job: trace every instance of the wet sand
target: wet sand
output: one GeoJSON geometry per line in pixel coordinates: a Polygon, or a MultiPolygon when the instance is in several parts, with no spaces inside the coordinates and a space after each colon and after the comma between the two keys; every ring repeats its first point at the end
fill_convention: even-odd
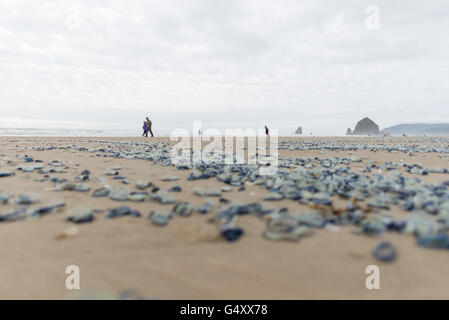
{"type": "MultiPolygon", "coordinates": [[[[66,275],[65,270],[68,265],[76,265],[80,267],[81,290],[103,290],[114,292],[134,289],[143,297],[161,299],[449,299],[447,270],[449,255],[447,250],[431,250],[418,247],[414,236],[391,233],[387,233],[378,238],[352,234],[353,226],[314,230],[314,234],[295,243],[270,241],[261,237],[266,223],[253,216],[241,216],[238,224],[246,231],[239,241],[230,244],[220,236],[216,227],[208,222],[212,215],[195,213],[190,217],[174,217],[166,227],[157,227],[145,218],[153,210],[170,210],[173,205],[162,205],[154,202],[134,203],[122,203],[103,198],[92,198],[92,190],[102,187],[102,183],[89,180],[90,192],[54,191],[51,181],[38,182],[34,180],[43,176],[35,172],[26,173],[15,170],[15,165],[26,165],[16,154],[26,154],[45,163],[58,159],[66,165],[64,172],[55,175],[72,180],[87,168],[93,177],[102,176],[106,169],[116,166],[124,167],[119,171],[130,183],[129,188],[133,189],[137,180],[149,180],[165,191],[176,185],[182,187],[182,192],[170,194],[177,200],[201,204],[206,200],[194,195],[192,190],[196,187],[221,187],[225,185],[214,178],[207,180],[187,181],[190,170],[182,171],[141,160],[100,157],[93,153],[71,149],[36,151],[30,147],[49,145],[99,147],[104,145],[97,140],[169,142],[167,138],[50,138],[0,137],[0,171],[7,170],[16,172],[15,176],[0,178],[0,190],[9,195],[36,194],[40,200],[39,206],[49,204],[53,201],[63,201],[67,206],[58,212],[36,219],[0,223],[0,245],[2,253],[0,267],[0,299],[62,299],[74,294],[65,287],[66,275]],[[105,213],[96,213],[93,223],[76,224],[66,221],[67,209],[80,205],[108,209],[127,205],[142,212],[142,218],[126,217],[106,220],[105,213]],[[392,241],[398,252],[398,259],[392,263],[383,263],[375,260],[371,252],[381,240],[392,241]],[[380,266],[380,290],[367,290],[365,268],[373,264],[380,266]],[[78,234],[57,240],[57,234],[76,226],[78,234]],[[167,175],[180,176],[180,181],[168,182],[160,181],[167,175]],[[3,158],[10,158],[15,164],[8,165],[3,158]]],[[[386,161],[421,163],[425,167],[449,168],[449,155],[433,153],[410,155],[383,151],[295,151],[281,150],[280,157],[359,157],[365,162],[352,164],[350,168],[356,170],[365,166],[367,160],[380,164],[386,161]]],[[[246,190],[239,192],[235,186],[232,191],[223,195],[226,199],[247,203],[260,202],[274,208],[286,207],[291,211],[300,211],[308,207],[290,200],[271,202],[263,201],[268,191],[258,186],[246,186],[246,190]]],[[[432,174],[418,177],[426,183],[439,183],[449,180],[449,174],[432,174]]],[[[389,139],[384,144],[414,144],[411,138],[389,139]]],[[[106,177],[108,186],[122,186],[121,181],[106,177]]],[[[5,213],[18,205],[12,204],[0,205],[0,212],[5,213]]],[[[346,138],[357,143],[372,143],[370,138],[346,138]]],[[[396,208],[391,208],[392,215],[403,216],[407,214],[396,208]]],[[[307,141],[314,138],[281,138],[307,141]]],[[[415,176],[403,171],[406,177],[415,176]]]]}

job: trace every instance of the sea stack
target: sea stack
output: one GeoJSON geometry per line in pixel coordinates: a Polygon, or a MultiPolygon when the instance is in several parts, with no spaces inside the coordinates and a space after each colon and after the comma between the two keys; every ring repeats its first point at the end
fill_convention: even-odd
{"type": "Polygon", "coordinates": [[[359,121],[356,126],[353,132],[352,131],[352,135],[380,135],[380,132],[379,127],[375,122],[370,119],[366,117],[365,118],[359,121]]]}
{"type": "Polygon", "coordinates": [[[299,126],[295,133],[296,134],[302,135],[302,128],[300,127],[299,126]]]}
{"type": "Polygon", "coordinates": [[[352,132],[350,128],[348,128],[346,134],[347,135],[352,135],[352,132]]]}

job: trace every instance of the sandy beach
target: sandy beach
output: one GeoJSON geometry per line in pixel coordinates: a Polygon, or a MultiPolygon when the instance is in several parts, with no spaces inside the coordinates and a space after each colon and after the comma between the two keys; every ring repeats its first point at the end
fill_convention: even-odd
{"type": "MultiPolygon", "coordinates": [[[[154,226],[146,217],[153,211],[172,212],[173,204],[163,204],[147,199],[142,202],[114,201],[106,197],[92,197],[93,191],[105,187],[112,189],[123,188],[138,191],[135,186],[138,181],[147,180],[164,191],[177,186],[181,187],[181,192],[167,192],[177,202],[189,202],[194,205],[203,205],[209,199],[194,194],[194,188],[221,188],[227,185],[215,178],[187,181],[192,170],[183,170],[146,160],[110,156],[99,149],[123,149],[126,143],[142,145],[159,142],[170,144],[169,138],[136,138],[0,137],[0,172],[11,172],[15,175],[0,177],[0,189],[8,198],[0,207],[0,213],[4,215],[18,207],[37,208],[58,202],[66,205],[47,214],[14,221],[0,221],[0,238],[2,257],[0,265],[0,299],[58,299],[82,297],[88,292],[105,292],[114,294],[133,289],[137,296],[153,299],[448,299],[449,279],[446,275],[449,259],[448,250],[429,249],[418,246],[414,235],[388,231],[378,236],[354,234],[355,225],[312,228],[313,234],[296,241],[272,241],[262,236],[267,220],[251,214],[238,216],[238,224],[245,232],[236,242],[227,242],[211,219],[228,205],[219,198],[244,204],[258,203],[273,209],[285,208],[292,213],[309,210],[311,206],[289,199],[266,201],[268,190],[260,185],[245,183],[243,191],[236,186],[230,186],[231,190],[213,198],[215,205],[207,214],[194,213],[186,218],[175,214],[165,227],[154,226]],[[51,177],[74,182],[85,169],[91,173],[89,179],[82,182],[89,186],[89,191],[56,191],[55,186],[65,183],[51,181],[51,177]],[[397,253],[396,261],[389,263],[378,261],[371,253],[381,240],[393,243],[397,253]],[[78,206],[97,209],[92,222],[78,223],[67,221],[67,212],[78,206]],[[365,287],[366,267],[374,264],[380,267],[381,290],[369,290],[365,287]],[[79,265],[81,291],[70,291],[65,287],[67,265],[79,265]],[[127,206],[141,213],[141,217],[127,216],[111,219],[106,217],[109,209],[127,206]],[[36,203],[22,205],[15,203],[19,195],[30,195],[36,203]],[[108,170],[116,170],[122,179],[107,175],[108,170]],[[168,176],[178,176],[178,181],[161,181],[168,176]],[[48,172],[38,172],[46,168],[55,169],[48,172]]],[[[449,140],[426,138],[279,138],[280,158],[305,158],[305,169],[323,159],[336,158],[352,159],[347,165],[339,164],[360,175],[388,175],[390,171],[378,167],[390,162],[398,163],[397,172],[407,179],[420,179],[423,184],[440,184],[449,180],[449,174],[429,172],[425,175],[407,172],[402,163],[418,163],[424,168],[449,168],[449,154],[442,152],[408,152],[381,150],[373,151],[372,146],[410,147],[438,146],[447,151],[449,140]],[[306,150],[287,150],[282,145],[299,145],[323,141],[323,146],[306,150]],[[338,147],[352,144],[371,146],[345,150],[338,147]],[[363,172],[369,162],[378,166],[371,172],[363,172]],[[329,141],[335,141],[334,148],[329,148],[329,141]]],[[[406,218],[410,213],[392,204],[389,209],[379,210],[399,220],[406,218]]],[[[334,208],[345,208],[347,200],[332,195],[334,208]]],[[[292,166],[279,171],[293,172],[297,167],[292,166]]],[[[151,193],[151,187],[144,191],[151,193]]]]}

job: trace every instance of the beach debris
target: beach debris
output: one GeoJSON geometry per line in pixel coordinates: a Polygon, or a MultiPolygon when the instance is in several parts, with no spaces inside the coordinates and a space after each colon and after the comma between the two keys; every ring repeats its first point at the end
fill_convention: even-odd
{"type": "Polygon", "coordinates": [[[104,187],[104,188],[97,189],[93,192],[92,196],[95,197],[108,197],[110,194],[111,190],[108,188],[104,187]]]}
{"type": "Polygon", "coordinates": [[[167,191],[170,192],[181,192],[182,190],[183,189],[179,186],[175,186],[171,188],[167,191]]]}
{"type": "Polygon", "coordinates": [[[363,234],[365,235],[372,236],[376,236],[380,235],[385,232],[387,228],[380,214],[373,214],[363,219],[360,223],[360,225],[358,229],[353,232],[356,233],[363,234]]]}
{"type": "Polygon", "coordinates": [[[153,224],[160,227],[167,225],[169,221],[171,218],[171,214],[165,212],[159,211],[155,211],[157,212],[151,212],[148,216],[148,221],[149,219],[152,223],[153,224]]]}
{"type": "Polygon", "coordinates": [[[103,173],[104,175],[109,176],[114,176],[119,175],[119,171],[112,169],[108,169],[110,170],[105,170],[103,173]]]}
{"type": "Polygon", "coordinates": [[[426,175],[429,173],[425,170],[417,167],[414,167],[409,170],[409,171],[411,174],[420,175],[426,175]]]}
{"type": "Polygon", "coordinates": [[[267,201],[279,201],[284,199],[284,196],[282,194],[275,192],[271,192],[266,196],[265,196],[264,200],[267,201]]]}
{"type": "Polygon", "coordinates": [[[234,214],[222,220],[218,219],[215,219],[215,223],[219,226],[220,231],[220,235],[224,237],[228,242],[235,242],[244,234],[244,230],[240,227],[237,226],[237,218],[234,214]]]}
{"type": "Polygon", "coordinates": [[[0,191],[0,203],[3,204],[7,204],[10,198],[11,197],[6,194],[0,191]]]}
{"type": "Polygon", "coordinates": [[[90,186],[85,183],[79,183],[75,185],[75,191],[82,192],[86,192],[90,191],[90,186]]]}
{"type": "Polygon", "coordinates": [[[209,199],[202,205],[199,205],[195,207],[195,211],[204,215],[205,214],[206,214],[215,206],[214,202],[209,199]]]}
{"type": "Polygon", "coordinates": [[[17,195],[16,201],[15,199],[16,204],[23,205],[29,205],[34,203],[38,201],[40,199],[35,195],[22,194],[18,196],[17,195]]]}
{"type": "Polygon", "coordinates": [[[422,247],[426,248],[435,249],[442,249],[449,250],[449,236],[445,233],[440,232],[434,235],[430,235],[418,236],[417,240],[417,244],[422,247]]]}
{"type": "Polygon", "coordinates": [[[206,189],[197,187],[198,188],[194,188],[194,194],[201,197],[220,197],[221,195],[221,190],[217,188],[206,189]]]}
{"type": "Polygon", "coordinates": [[[0,214],[0,222],[6,222],[22,220],[28,218],[28,216],[26,213],[26,209],[22,207],[20,208],[14,208],[9,212],[5,214],[0,214]]]}
{"type": "Polygon", "coordinates": [[[419,237],[430,237],[435,235],[443,228],[438,222],[431,218],[428,214],[419,211],[408,215],[405,220],[405,224],[404,233],[413,234],[419,237]]]}
{"type": "Polygon", "coordinates": [[[191,173],[187,179],[189,181],[199,180],[204,179],[208,179],[212,177],[212,176],[210,173],[199,170],[196,168],[194,168],[191,173]]]}
{"type": "Polygon", "coordinates": [[[224,192],[230,192],[232,191],[232,187],[228,186],[223,186],[222,188],[221,186],[221,191],[224,192]]]}
{"type": "Polygon", "coordinates": [[[55,202],[55,203],[45,206],[34,208],[32,208],[28,209],[27,213],[28,217],[33,217],[37,218],[47,214],[52,213],[58,209],[65,207],[66,204],[62,202],[55,202]]]}
{"type": "Polygon", "coordinates": [[[124,206],[122,207],[111,209],[108,211],[107,218],[115,218],[123,216],[125,216],[139,217],[141,216],[140,212],[136,210],[132,210],[131,208],[124,206]]]}
{"type": "Polygon", "coordinates": [[[227,218],[239,215],[244,215],[253,213],[254,214],[261,214],[263,213],[263,209],[261,204],[257,203],[253,203],[249,204],[248,205],[235,202],[231,203],[222,210],[218,215],[219,219],[221,217],[227,218]]]}
{"type": "Polygon", "coordinates": [[[174,206],[172,211],[177,214],[184,217],[190,216],[193,212],[194,209],[192,205],[188,202],[180,202],[182,203],[178,203],[174,206]]]}
{"type": "Polygon", "coordinates": [[[132,191],[127,188],[115,188],[110,192],[109,197],[111,200],[118,201],[128,201],[130,196],[131,192],[132,191]]]}
{"type": "Polygon", "coordinates": [[[323,212],[316,210],[306,210],[308,211],[303,211],[297,214],[291,216],[295,219],[298,224],[303,225],[309,226],[311,227],[322,228],[325,226],[326,222],[323,212]]]}
{"type": "Polygon", "coordinates": [[[231,227],[225,226],[221,228],[220,233],[221,235],[225,237],[228,242],[234,242],[238,240],[244,233],[244,231],[242,228],[238,227],[231,227]]]}
{"type": "Polygon", "coordinates": [[[79,176],[75,178],[75,181],[80,182],[86,181],[90,180],[90,171],[88,170],[83,170],[79,176]]]}
{"type": "Polygon", "coordinates": [[[179,177],[175,176],[167,175],[169,176],[166,176],[161,180],[167,182],[171,182],[179,180],[179,177]]]}
{"type": "Polygon", "coordinates": [[[138,181],[136,184],[136,188],[140,190],[144,190],[150,187],[151,185],[152,187],[152,183],[151,182],[146,180],[141,180],[143,181],[138,181]]]}
{"type": "MultiPolygon", "coordinates": [[[[358,228],[357,233],[368,235],[380,235],[388,231],[415,235],[423,247],[444,247],[444,236],[449,228],[449,182],[427,184],[420,180],[423,175],[448,173],[448,169],[437,167],[426,168],[423,164],[403,162],[408,155],[436,154],[440,157],[449,157],[448,138],[414,138],[407,143],[391,144],[373,136],[369,141],[362,142],[355,139],[316,139],[301,141],[280,138],[279,150],[294,151],[297,156],[279,158],[277,170],[269,175],[261,174],[270,165],[252,164],[225,164],[221,161],[195,163],[172,163],[170,157],[170,144],[159,142],[114,141],[93,139],[88,141],[102,145],[87,148],[74,145],[64,146],[54,146],[50,144],[32,149],[40,151],[58,149],[79,152],[89,152],[92,157],[110,157],[114,159],[135,159],[179,170],[191,170],[188,180],[213,179],[225,185],[214,189],[202,186],[193,190],[200,197],[218,197],[217,204],[209,202],[196,206],[187,202],[176,203],[175,199],[149,182],[136,183],[136,188],[142,191],[153,186],[151,192],[132,192],[126,188],[111,190],[105,187],[94,191],[93,196],[109,197],[118,201],[144,201],[148,199],[164,204],[174,204],[170,215],[191,216],[195,211],[204,214],[215,210],[219,211],[213,219],[233,230],[226,222],[239,215],[251,214],[267,221],[267,229],[264,233],[265,239],[297,241],[302,235],[310,234],[312,228],[352,225],[358,228]],[[259,203],[241,204],[231,201],[232,197],[221,197],[222,192],[234,191],[245,191],[245,186],[257,187],[266,193],[265,201],[288,201],[308,206],[312,209],[291,214],[285,209],[266,209],[259,203]],[[369,161],[369,156],[361,155],[356,151],[399,153],[403,154],[401,161],[369,161]],[[384,212],[392,208],[407,211],[408,215],[403,221],[396,221],[384,212]],[[302,157],[302,152],[316,151],[321,157],[302,157]],[[337,156],[324,156],[327,151],[343,151],[337,156]],[[341,199],[348,204],[339,209],[335,205],[341,199]]],[[[35,160],[26,162],[28,156],[25,152],[17,157],[25,162],[14,168],[18,171],[41,173],[41,180],[55,183],[54,190],[87,191],[89,180],[106,185],[106,177],[101,183],[99,178],[92,179],[90,172],[83,170],[73,183],[58,175],[71,171],[75,175],[80,172],[78,164],[65,163],[60,160],[54,160],[44,164],[35,160]]],[[[38,208],[18,208],[0,216],[0,221],[11,221],[39,215],[53,211],[50,206],[38,208]]],[[[122,182],[128,180],[120,173],[121,165],[105,170],[104,174],[122,182]]],[[[15,166],[14,161],[3,156],[2,165],[15,166]]],[[[7,204],[11,198],[0,193],[0,203],[7,204]]],[[[229,160],[238,160],[233,152],[223,155],[229,160]]],[[[169,188],[167,192],[180,192],[183,188],[177,186],[169,188]]],[[[177,181],[180,177],[166,176],[163,181],[177,181]]],[[[27,206],[28,199],[24,199],[20,205],[27,206]]],[[[216,158],[224,156],[217,153],[216,158]]]]}
{"type": "Polygon", "coordinates": [[[130,201],[137,202],[143,202],[147,199],[149,194],[146,192],[131,192],[128,197],[129,202],[130,201]]]}
{"type": "Polygon", "coordinates": [[[448,169],[444,168],[434,167],[430,168],[428,168],[425,170],[429,173],[449,173],[448,169]]]}
{"type": "Polygon", "coordinates": [[[94,219],[93,209],[82,206],[77,206],[75,207],[70,209],[67,213],[67,220],[76,223],[83,223],[92,222],[94,219]]]}
{"type": "Polygon", "coordinates": [[[283,240],[298,241],[301,237],[311,235],[312,231],[308,227],[303,225],[301,227],[298,223],[293,217],[286,215],[285,216],[281,216],[275,219],[269,219],[267,222],[267,230],[263,232],[263,235],[266,239],[278,241],[279,240],[283,240]]]}
{"type": "Polygon", "coordinates": [[[384,262],[392,262],[396,259],[397,255],[396,251],[394,247],[391,243],[387,242],[380,242],[373,252],[374,257],[378,260],[384,262]]]}
{"type": "Polygon", "coordinates": [[[67,182],[67,179],[58,177],[57,175],[50,175],[48,178],[48,179],[50,182],[59,183],[63,183],[67,182]]]}
{"type": "Polygon", "coordinates": [[[165,191],[161,190],[151,195],[150,194],[150,199],[158,202],[162,204],[170,204],[175,203],[175,199],[167,194],[165,191]]]}
{"type": "Polygon", "coordinates": [[[15,174],[14,172],[6,171],[0,171],[0,178],[6,177],[10,177],[14,175],[15,174]]]}
{"type": "Polygon", "coordinates": [[[77,187],[77,184],[69,182],[64,182],[66,183],[63,183],[55,185],[54,190],[55,191],[75,191],[77,187]]]}

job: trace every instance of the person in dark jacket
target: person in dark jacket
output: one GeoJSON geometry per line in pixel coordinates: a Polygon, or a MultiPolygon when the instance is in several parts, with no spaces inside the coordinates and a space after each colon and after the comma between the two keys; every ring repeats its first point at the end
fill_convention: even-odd
{"type": "Polygon", "coordinates": [[[145,136],[148,136],[148,131],[151,135],[151,137],[154,137],[152,130],[152,123],[150,119],[148,118],[150,117],[146,117],[147,129],[147,135],[145,136]]]}

